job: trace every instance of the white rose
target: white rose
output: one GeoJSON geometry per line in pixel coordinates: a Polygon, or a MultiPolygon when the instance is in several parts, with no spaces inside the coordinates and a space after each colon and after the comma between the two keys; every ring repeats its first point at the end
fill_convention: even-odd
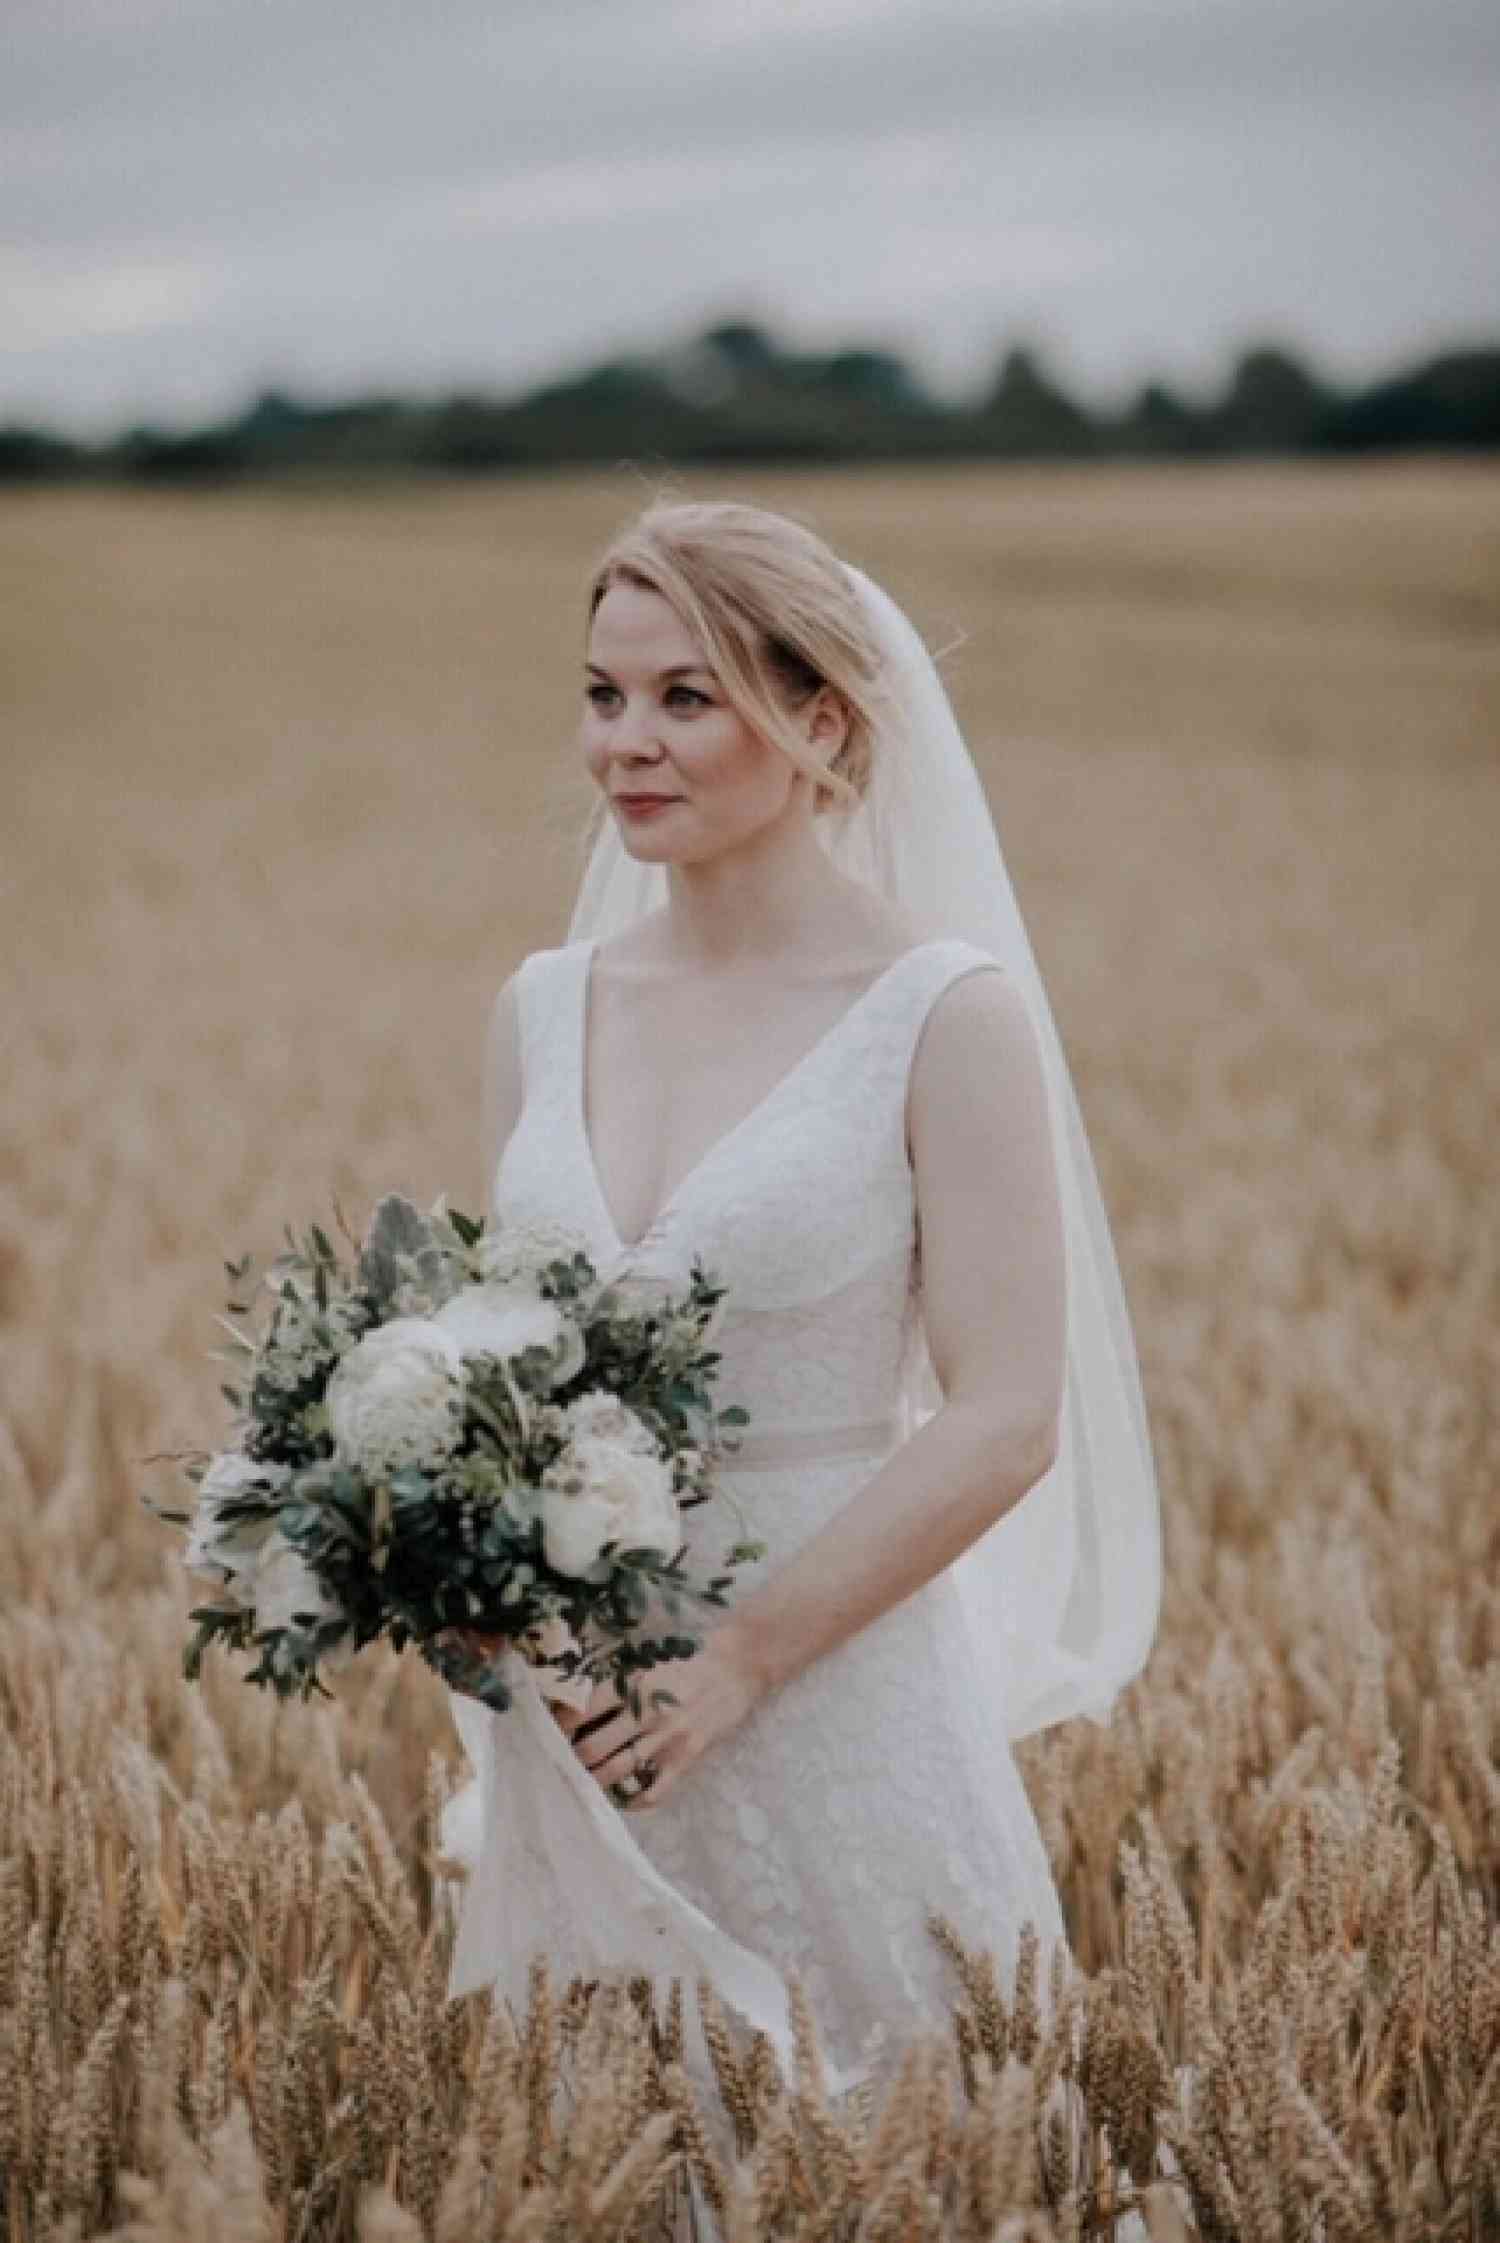
{"type": "Polygon", "coordinates": [[[377,1473],[427,1463],[451,1454],[461,1437],[464,1373],[462,1349],[455,1335],[434,1318],[396,1318],[366,1333],[340,1360],[328,1383],[325,1399],[334,1445],[344,1461],[377,1473]]]}
{"type": "Polygon", "coordinates": [[[567,1429],[567,1438],[574,1442],[587,1439],[608,1441],[643,1454],[657,1456],[658,1449],[655,1437],[645,1422],[616,1395],[606,1389],[596,1389],[586,1393],[567,1405],[563,1414],[567,1429]]]}
{"type": "Polygon", "coordinates": [[[232,1600],[249,1606],[248,1579],[253,1576],[266,1538],[274,1530],[274,1517],[221,1521],[222,1504],[253,1492],[279,1489],[289,1476],[289,1467],[271,1462],[257,1462],[234,1450],[215,1455],[198,1485],[195,1511],[182,1563],[191,1571],[221,1573],[232,1600]]]}
{"type": "MultiPolygon", "coordinates": [[[[253,1607],[258,1632],[301,1625],[295,1615],[310,1616],[314,1622],[340,1617],[343,1609],[300,1553],[276,1530],[265,1545],[253,1582],[253,1607]]],[[[347,1638],[322,1657],[322,1664],[334,1670],[345,1663],[353,1651],[347,1638]]]]}
{"type": "Polygon", "coordinates": [[[599,1581],[607,1578],[611,1565],[599,1557],[604,1543],[613,1541],[618,1549],[647,1548],[670,1560],[683,1541],[680,1513],[672,1490],[670,1472],[660,1459],[609,1441],[585,1438],[575,1440],[544,1476],[541,1507],[544,1553],[550,1566],[570,1576],[599,1581]]]}
{"type": "Polygon", "coordinates": [[[475,1249],[479,1266],[486,1280],[501,1283],[530,1280],[541,1267],[555,1259],[569,1259],[578,1252],[587,1252],[587,1243],[581,1232],[546,1218],[524,1223],[511,1223],[482,1237],[475,1249]]]}
{"type": "Polygon", "coordinates": [[[550,1383],[560,1385],[578,1374],[587,1358],[583,1335],[566,1313],[527,1284],[516,1282],[464,1286],[437,1311],[434,1320],[454,1337],[465,1354],[485,1352],[504,1358],[513,1357],[529,1346],[545,1349],[554,1355],[550,1383]]]}

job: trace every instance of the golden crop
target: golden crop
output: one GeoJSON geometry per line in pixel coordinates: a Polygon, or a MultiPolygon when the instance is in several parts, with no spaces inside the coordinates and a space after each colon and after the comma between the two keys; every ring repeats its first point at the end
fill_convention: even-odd
{"type": "Polygon", "coordinates": [[[1088,1120],[1137,1326],[1165,1505],[1169,1592],[1157,1650],[1108,1729],[1070,1724],[1021,1752],[1085,1976],[1045,2029],[1034,1954],[1011,1985],[939,1923],[953,1967],[953,2033],[907,2045],[883,2097],[831,2109],[805,2003],[794,2079],[696,1987],[654,2011],[647,1988],[534,1983],[526,2016],[444,1998],[454,1896],[432,1853],[437,1812],[463,1767],[436,1679],[416,1662],[368,1654],[329,1704],[281,1705],[214,1660],[201,1688],[179,1673],[192,1587],[138,1494],[186,1495],[164,1452],[211,1444],[226,1415],[210,1358],[226,1259],[340,1203],[357,1219],[384,1188],[479,1206],[478,1071],[488,998],[525,950],[564,939],[589,788],[570,748],[585,570],[602,535],[643,495],[634,475],[385,490],[9,496],[0,519],[0,1053],[0,2231],[9,2243],[328,2239],[621,2243],[716,2219],[729,2240],[1106,2237],[1138,2201],[1158,2243],[1496,2237],[1500,2217],[1500,471],[1414,460],[1382,467],[980,468],[682,479],[801,510],[908,603],[945,665],[996,810],[1088,1120]],[[701,2002],[715,2082],[683,2065],[683,2004],[701,2002]]]}

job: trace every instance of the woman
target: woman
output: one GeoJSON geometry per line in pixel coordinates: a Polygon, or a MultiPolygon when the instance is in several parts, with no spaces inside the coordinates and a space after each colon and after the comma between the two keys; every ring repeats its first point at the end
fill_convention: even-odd
{"type": "Polygon", "coordinates": [[[696,1256],[725,1284],[717,1402],[744,1404],[751,1422],[720,1501],[685,1514],[689,1564],[702,1572],[750,1527],[766,1547],[695,1654],[647,1678],[672,1697],[635,1718],[604,1685],[585,1709],[544,1708],[524,1665],[500,1643],[518,1698],[504,1716],[455,1694],[453,1711],[479,1779],[444,1818],[447,1849],[471,1861],[451,1990],[487,1983],[518,1998],[535,1951],[562,1977],[612,1967],[711,1977],[744,2017],[789,2047],[784,1974],[802,1975],[837,2089],[880,2070],[879,2048],[949,2023],[955,1980],[925,1921],[935,1908],[1008,1969],[1028,1919],[1041,1936],[1043,1973],[1064,1935],[1057,1894],[1010,1747],[1014,1738],[1079,1711],[1100,1719],[1150,1649],[1160,1584],[1156,1490],[1129,1320],[1071,1083],[978,781],[929,658],[894,602],[797,522],[740,504],[655,504],[611,543],[591,584],[580,749],[601,796],[596,837],[566,945],[529,955],[496,998],[487,1053],[485,1155],[495,1215],[580,1236],[603,1274],[680,1286],[696,1256]]]}

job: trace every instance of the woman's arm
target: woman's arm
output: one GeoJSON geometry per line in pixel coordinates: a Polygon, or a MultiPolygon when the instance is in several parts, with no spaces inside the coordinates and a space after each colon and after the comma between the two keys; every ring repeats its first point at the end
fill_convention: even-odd
{"type": "Polygon", "coordinates": [[[1035,1484],[1055,1459],[1065,1368],[1065,1240],[1040,1055],[1024,999],[1008,974],[976,971],[949,986],[931,1008],[914,1057],[908,1104],[928,1345],[944,1398],[942,1407],[790,1561],[734,1607],[713,1634],[721,1649],[743,1661],[758,1692],[773,1689],[899,1603],[951,1563],[1035,1484]]]}

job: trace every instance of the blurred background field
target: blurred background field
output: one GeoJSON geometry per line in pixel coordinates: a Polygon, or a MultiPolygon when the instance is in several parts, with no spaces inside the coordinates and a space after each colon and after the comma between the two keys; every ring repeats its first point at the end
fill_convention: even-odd
{"type": "MultiPolygon", "coordinates": [[[[1344,2204],[1326,2233],[1423,2233],[1434,2204],[1500,2204],[1500,1223],[1500,467],[1414,457],[1388,463],[922,467],[677,475],[677,491],[742,495],[799,513],[893,589],[937,648],[990,795],[1079,1086],[1134,1312],[1164,1498],[1169,1589],[1157,1652],[1109,1730],[1074,1725],[1022,1750],[1081,1962],[1111,1985],[1120,2034],[1153,2051],[1095,2081],[1116,2147],[1222,2033],[1241,2068],[1188,2128],[1203,2147],[1192,2232],[1292,2234],[1295,2203],[1344,2204]],[[1332,2150],[1289,2092],[1267,2010],[1332,2150]],[[1250,2217],[1254,2168],[1290,2194],[1250,2217]]],[[[17,490],[0,513],[1,976],[0,1253],[0,2159],[11,2238],[97,2230],[117,2163],[140,2162],[130,2076],[181,2065],[183,2116],[205,2134],[243,2094],[270,2196],[343,2234],[360,2173],[430,2213],[471,2096],[481,2017],[441,2018],[449,1890],[432,1865],[433,1814],[462,1766],[437,1683],[419,1664],[368,1653],[333,1705],[275,1707],[220,1662],[197,1690],[178,1671],[190,1590],[139,1495],[184,1492],[159,1452],[211,1445],[226,1416],[212,1361],[225,1260],[342,1205],[356,1226],[383,1189],[479,1207],[478,1062],[488,1000],[527,949],[564,940],[590,786],[571,747],[588,561],[647,484],[628,472],[348,491],[17,490]],[[191,1991],[172,2056],[158,1991],[174,1973],[191,1991]],[[379,2065],[416,2017],[428,2063],[379,2065]],[[293,1853],[306,1874],[281,1904],[266,1898],[293,1853]]]]}

